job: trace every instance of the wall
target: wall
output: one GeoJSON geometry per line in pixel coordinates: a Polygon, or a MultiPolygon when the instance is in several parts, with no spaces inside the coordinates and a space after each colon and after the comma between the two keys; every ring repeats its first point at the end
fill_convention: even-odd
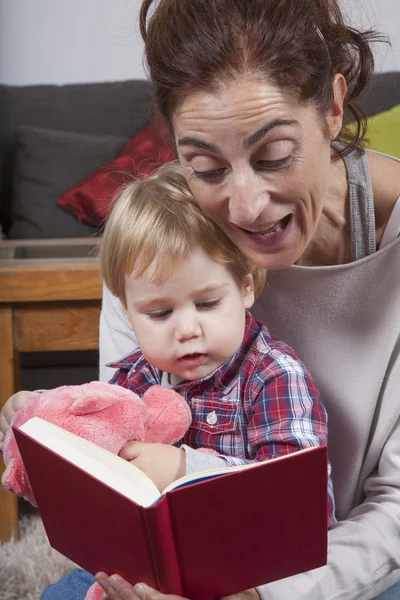
{"type": "Polygon", "coordinates": [[[392,44],[391,48],[384,44],[375,45],[376,70],[388,71],[395,70],[400,70],[400,0],[340,0],[343,9],[348,21],[353,23],[356,27],[371,28],[376,28],[382,33],[388,36],[392,44]]]}
{"type": "Polygon", "coordinates": [[[138,29],[138,16],[141,0],[0,0],[0,83],[23,85],[41,83],[55,83],[60,84],[74,82],[138,79],[145,79],[142,64],[142,46],[138,29]]]}
{"type": "MultiPolygon", "coordinates": [[[[71,82],[119,80],[145,77],[142,65],[142,47],[138,30],[138,16],[141,0],[0,0],[0,83],[20,85],[43,83],[54,83],[61,84],[71,82]]],[[[342,0],[342,5],[354,23],[366,26],[377,24],[382,31],[390,35],[393,45],[392,51],[382,47],[377,53],[377,68],[387,71],[400,68],[400,0],[342,0]]]]}

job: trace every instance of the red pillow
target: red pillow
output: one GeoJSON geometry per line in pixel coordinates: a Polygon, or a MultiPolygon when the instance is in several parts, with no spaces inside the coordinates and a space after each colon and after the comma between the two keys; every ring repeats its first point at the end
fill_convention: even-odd
{"type": "Polygon", "coordinates": [[[78,184],[68,190],[57,200],[57,204],[72,214],[79,220],[96,227],[102,224],[110,212],[113,198],[120,187],[132,180],[132,176],[137,177],[144,177],[148,176],[161,165],[172,160],[176,157],[163,140],[165,130],[157,124],[150,124],[127,142],[116,159],[94,171],[78,184]]]}

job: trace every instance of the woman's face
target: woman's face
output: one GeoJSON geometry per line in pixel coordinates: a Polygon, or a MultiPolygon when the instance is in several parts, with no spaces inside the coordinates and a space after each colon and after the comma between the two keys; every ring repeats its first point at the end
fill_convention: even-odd
{"type": "MultiPolygon", "coordinates": [[[[175,111],[172,120],[179,157],[192,192],[196,199],[242,251],[258,265],[268,269],[284,268],[296,262],[307,247],[317,227],[330,180],[330,144],[314,106],[302,104],[288,92],[262,80],[250,77],[224,85],[216,92],[198,91],[185,98],[175,111]]],[[[333,139],[340,130],[342,114],[328,117],[327,124],[333,139]]]]}

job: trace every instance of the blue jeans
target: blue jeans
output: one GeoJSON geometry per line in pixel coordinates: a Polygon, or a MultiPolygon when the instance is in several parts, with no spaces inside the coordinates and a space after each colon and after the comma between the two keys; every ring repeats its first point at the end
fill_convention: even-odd
{"type": "MultiPolygon", "coordinates": [[[[90,574],[80,569],[74,569],[73,571],[56,583],[46,588],[41,597],[41,600],[84,600],[86,594],[89,588],[95,581],[94,577],[90,574]]],[[[400,582],[399,582],[378,596],[375,600],[400,600],[400,582]]]]}
{"type": "Polygon", "coordinates": [[[399,600],[400,598],[400,582],[399,582],[384,592],[374,599],[375,600],[399,600]]]}
{"type": "Polygon", "coordinates": [[[73,571],[54,584],[51,585],[45,589],[41,596],[41,600],[84,600],[87,592],[91,585],[95,582],[95,578],[89,573],[80,569],[74,569],[73,571]]]}

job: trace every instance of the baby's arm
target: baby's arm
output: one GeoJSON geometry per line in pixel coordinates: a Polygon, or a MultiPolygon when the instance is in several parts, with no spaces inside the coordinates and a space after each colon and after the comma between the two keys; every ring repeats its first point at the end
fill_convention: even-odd
{"type": "Polygon", "coordinates": [[[15,413],[33,397],[39,392],[23,391],[19,391],[13,395],[7,400],[2,409],[0,413],[0,452],[2,449],[2,447],[5,436],[10,426],[11,421],[15,413]]]}

